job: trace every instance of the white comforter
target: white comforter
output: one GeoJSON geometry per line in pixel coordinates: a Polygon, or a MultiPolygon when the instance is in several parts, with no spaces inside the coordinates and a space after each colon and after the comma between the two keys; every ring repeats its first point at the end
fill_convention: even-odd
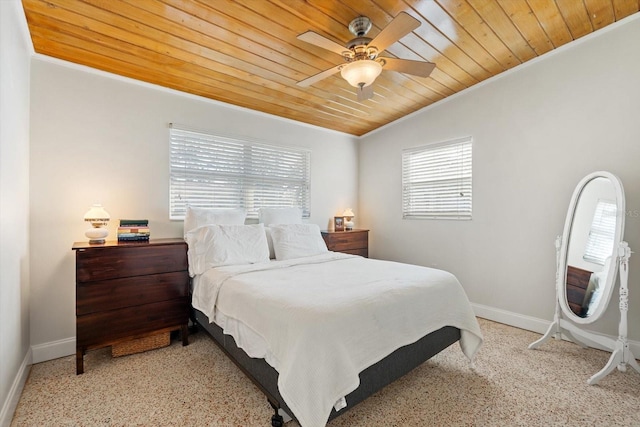
{"type": "MultiPolygon", "coordinates": [[[[324,426],[335,402],[359,386],[359,373],[397,349],[447,325],[461,329],[460,345],[465,355],[471,360],[482,342],[480,329],[463,289],[455,277],[445,271],[330,252],[326,254],[292,260],[210,269],[194,285],[193,306],[214,320],[217,309],[228,318],[237,319],[257,333],[267,344],[266,354],[248,354],[252,357],[264,357],[279,373],[278,385],[280,393],[303,427],[324,426]]],[[[242,348],[242,337],[234,337],[242,348]]]]}

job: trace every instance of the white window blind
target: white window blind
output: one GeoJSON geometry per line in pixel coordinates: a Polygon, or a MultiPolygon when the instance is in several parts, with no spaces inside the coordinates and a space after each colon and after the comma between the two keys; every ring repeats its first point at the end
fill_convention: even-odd
{"type": "Polygon", "coordinates": [[[170,129],[170,219],[183,219],[188,205],[195,207],[236,208],[246,208],[248,218],[257,218],[259,207],[301,207],[304,217],[310,217],[310,150],[276,146],[219,136],[178,128],[173,125],[170,129]]]}
{"type": "Polygon", "coordinates": [[[612,256],[616,225],[617,206],[615,202],[600,199],[597,203],[589,235],[587,241],[586,247],[583,259],[600,265],[604,265],[607,258],[612,256]]]}
{"type": "Polygon", "coordinates": [[[402,156],[402,174],[403,196],[402,202],[403,218],[408,219],[432,218],[455,219],[471,219],[472,213],[472,138],[468,137],[442,143],[404,150],[402,156]]]}

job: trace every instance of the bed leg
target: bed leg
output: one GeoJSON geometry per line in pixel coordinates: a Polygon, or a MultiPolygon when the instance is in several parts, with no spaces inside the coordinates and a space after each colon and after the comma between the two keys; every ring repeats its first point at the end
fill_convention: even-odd
{"type": "Polygon", "coordinates": [[[284,426],[283,417],[278,414],[274,414],[271,419],[271,423],[272,427],[282,427],[284,426]]]}
{"type": "Polygon", "coordinates": [[[275,412],[271,419],[271,426],[274,427],[282,427],[284,426],[284,422],[283,417],[279,414],[279,410],[278,406],[269,400],[269,404],[271,405],[275,412]]]}
{"type": "Polygon", "coordinates": [[[197,325],[195,309],[194,310],[191,306],[190,311],[189,318],[190,324],[188,327],[188,331],[190,334],[194,334],[198,332],[198,325],[197,325]]]}

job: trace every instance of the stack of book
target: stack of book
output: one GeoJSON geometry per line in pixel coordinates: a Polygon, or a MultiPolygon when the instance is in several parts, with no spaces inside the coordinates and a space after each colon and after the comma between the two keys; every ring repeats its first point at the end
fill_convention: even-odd
{"type": "Polygon", "coordinates": [[[148,225],[148,220],[124,219],[120,219],[120,225],[117,232],[118,241],[148,241],[150,237],[150,231],[148,225]]]}

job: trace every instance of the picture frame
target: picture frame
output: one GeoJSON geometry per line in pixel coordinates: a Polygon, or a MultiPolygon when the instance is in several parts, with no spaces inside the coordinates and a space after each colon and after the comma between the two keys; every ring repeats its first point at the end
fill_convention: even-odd
{"type": "Polygon", "coordinates": [[[334,216],[334,231],[344,231],[344,217],[340,217],[336,216],[335,218],[334,216]]]}

